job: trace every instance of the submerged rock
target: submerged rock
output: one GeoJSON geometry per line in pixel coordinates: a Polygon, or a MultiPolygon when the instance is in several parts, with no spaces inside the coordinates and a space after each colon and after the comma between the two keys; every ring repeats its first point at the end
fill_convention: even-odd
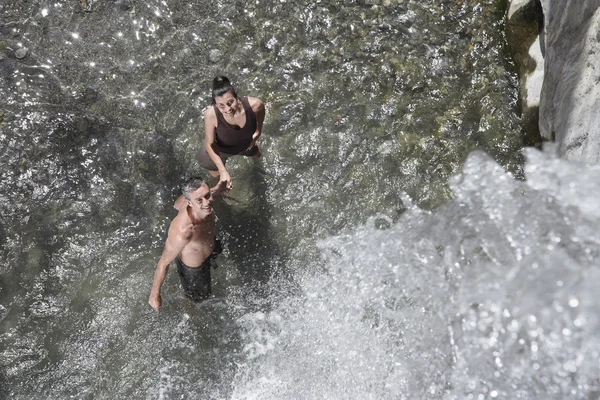
{"type": "Polygon", "coordinates": [[[26,48],[20,48],[16,50],[15,53],[16,58],[21,59],[25,58],[26,57],[28,53],[28,49],[26,48]]]}
{"type": "Polygon", "coordinates": [[[215,63],[219,61],[222,57],[222,53],[220,50],[216,49],[212,49],[209,53],[209,58],[211,62],[215,63]]]}

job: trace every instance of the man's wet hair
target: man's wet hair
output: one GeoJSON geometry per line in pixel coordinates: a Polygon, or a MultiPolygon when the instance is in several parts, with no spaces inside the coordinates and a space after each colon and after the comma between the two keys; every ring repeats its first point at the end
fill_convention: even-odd
{"type": "Polygon", "coordinates": [[[231,92],[234,97],[237,98],[237,94],[233,86],[228,78],[224,76],[218,76],[214,78],[212,85],[212,101],[213,105],[216,104],[215,98],[223,95],[228,92],[231,92]]]}
{"type": "Polygon", "coordinates": [[[189,192],[194,191],[201,187],[202,185],[207,184],[205,180],[203,178],[199,177],[190,177],[181,186],[184,197],[188,200],[190,200],[189,193],[189,192]]]}

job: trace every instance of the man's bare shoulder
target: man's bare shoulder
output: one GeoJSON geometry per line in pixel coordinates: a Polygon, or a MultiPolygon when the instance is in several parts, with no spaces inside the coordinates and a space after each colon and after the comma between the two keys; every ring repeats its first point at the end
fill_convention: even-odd
{"type": "Polygon", "coordinates": [[[171,222],[169,230],[169,237],[173,237],[173,239],[189,240],[193,233],[193,225],[191,220],[187,212],[187,207],[184,207],[179,210],[178,214],[171,222]]]}

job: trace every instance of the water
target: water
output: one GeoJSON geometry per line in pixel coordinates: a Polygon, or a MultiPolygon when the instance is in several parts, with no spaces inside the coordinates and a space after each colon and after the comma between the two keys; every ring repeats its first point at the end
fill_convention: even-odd
{"type": "Polygon", "coordinates": [[[494,1],[382,1],[374,7],[363,2],[149,1],[36,1],[3,3],[0,30],[0,161],[0,244],[0,393],[11,398],[468,398],[468,394],[502,398],[591,398],[597,393],[594,334],[596,323],[592,299],[597,247],[594,171],[541,156],[530,161],[528,181],[523,182],[520,123],[516,114],[516,79],[503,51],[502,4],[494,1]],[[223,73],[232,78],[240,93],[260,97],[267,106],[262,161],[232,160],[229,164],[235,187],[231,198],[216,205],[225,250],[214,276],[215,299],[197,306],[182,299],[176,275],[171,272],[163,288],[164,310],[157,316],[146,303],[154,267],[161,251],[182,178],[201,172],[193,158],[202,134],[201,110],[209,105],[208,90],[212,76],[223,73]],[[493,159],[474,154],[461,174],[464,159],[478,148],[493,159]],[[17,49],[28,48],[25,58],[16,58],[17,49]]]}
{"type": "Polygon", "coordinates": [[[246,361],[235,376],[235,399],[320,398],[337,399],[352,398],[443,399],[488,398],[519,399],[588,399],[600,396],[597,358],[600,353],[597,331],[599,322],[595,294],[598,290],[600,238],[597,227],[600,208],[585,199],[596,197],[600,188],[596,183],[600,170],[555,159],[552,153],[528,149],[527,182],[516,181],[484,153],[471,153],[462,173],[451,180],[457,197],[432,213],[412,206],[397,222],[389,222],[385,228],[377,228],[376,219],[390,220],[387,216],[375,217],[363,226],[319,242],[323,254],[318,271],[297,271],[298,295],[275,296],[277,305],[268,313],[245,315],[241,320],[246,330],[246,361]]]}

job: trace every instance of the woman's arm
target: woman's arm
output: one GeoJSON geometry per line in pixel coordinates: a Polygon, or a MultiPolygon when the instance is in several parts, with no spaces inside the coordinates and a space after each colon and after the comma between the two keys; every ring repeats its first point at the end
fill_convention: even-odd
{"type": "Polygon", "coordinates": [[[223,163],[215,142],[215,131],[217,124],[217,118],[212,107],[205,110],[204,114],[205,136],[205,147],[210,158],[218,169],[220,177],[219,176],[220,182],[224,183],[226,189],[231,189],[232,185],[230,176],[223,163]]]}
{"type": "Polygon", "coordinates": [[[265,116],[265,110],[264,103],[260,99],[252,97],[248,97],[248,101],[254,112],[256,116],[257,122],[257,127],[255,132],[253,135],[251,143],[247,150],[252,148],[260,138],[262,131],[263,124],[265,116]]]}

